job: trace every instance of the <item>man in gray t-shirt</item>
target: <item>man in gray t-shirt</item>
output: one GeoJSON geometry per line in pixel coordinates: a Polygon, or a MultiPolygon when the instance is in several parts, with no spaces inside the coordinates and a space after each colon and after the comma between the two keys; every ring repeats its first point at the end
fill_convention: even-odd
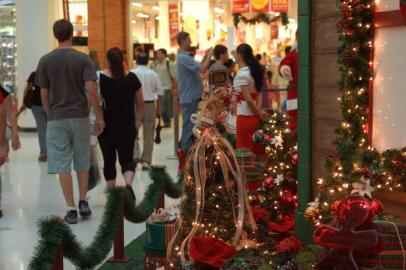
{"type": "Polygon", "coordinates": [[[42,57],[38,66],[38,77],[42,88],[48,88],[49,120],[54,120],[74,118],[84,118],[89,116],[88,102],[85,90],[85,82],[94,81],[97,79],[95,66],[87,55],[77,51],[72,48],[66,48],[55,50],[42,57]]]}
{"type": "Polygon", "coordinates": [[[38,83],[41,88],[41,98],[44,108],[48,115],[47,137],[48,163],[48,173],[58,175],[68,209],[65,219],[67,223],[74,224],[78,222],[78,214],[75,206],[72,183],[71,168],[72,158],[78,178],[80,196],[79,203],[79,214],[83,217],[89,217],[91,213],[86,197],[88,187],[90,160],[90,140],[88,99],[93,107],[96,115],[96,133],[100,134],[104,127],[104,122],[100,107],[95,81],[97,77],[94,65],[88,56],[73,49],[72,45],[73,25],[68,21],[63,19],[55,22],[53,28],[54,35],[58,42],[58,48],[42,57],[37,68],[38,83]],[[87,97],[85,91],[87,89],[87,97]]]}

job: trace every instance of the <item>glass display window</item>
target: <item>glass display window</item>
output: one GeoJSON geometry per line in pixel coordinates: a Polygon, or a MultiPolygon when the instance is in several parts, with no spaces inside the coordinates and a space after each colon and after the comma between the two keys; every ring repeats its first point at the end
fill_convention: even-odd
{"type": "Polygon", "coordinates": [[[7,4],[0,2],[0,82],[5,88],[11,92],[15,92],[16,88],[17,55],[16,32],[16,12],[14,4],[9,2],[8,0],[7,4]]]}

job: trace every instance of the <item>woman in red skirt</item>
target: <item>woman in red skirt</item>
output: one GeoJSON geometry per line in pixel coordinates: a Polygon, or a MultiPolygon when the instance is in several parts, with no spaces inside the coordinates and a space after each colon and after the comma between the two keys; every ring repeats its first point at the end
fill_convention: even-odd
{"type": "Polygon", "coordinates": [[[237,93],[237,121],[236,125],[237,129],[237,142],[236,149],[244,149],[256,153],[256,148],[252,138],[253,134],[258,130],[261,120],[263,120],[267,117],[267,113],[261,109],[261,95],[259,94],[264,78],[264,69],[256,59],[253,54],[252,48],[247,44],[242,44],[237,47],[236,61],[240,68],[234,80],[234,89],[237,93]]]}

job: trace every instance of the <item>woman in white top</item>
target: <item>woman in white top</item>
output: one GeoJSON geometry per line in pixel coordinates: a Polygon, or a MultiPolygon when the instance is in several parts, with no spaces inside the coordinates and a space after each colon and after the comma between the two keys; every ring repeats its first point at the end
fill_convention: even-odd
{"type": "Polygon", "coordinates": [[[247,44],[242,44],[237,47],[236,61],[240,68],[234,80],[234,88],[237,93],[237,121],[236,125],[237,129],[237,142],[236,149],[243,149],[256,153],[252,137],[255,132],[259,127],[261,120],[263,120],[267,117],[267,113],[261,109],[261,96],[259,94],[264,78],[264,69],[256,59],[253,54],[252,48],[247,44]]]}

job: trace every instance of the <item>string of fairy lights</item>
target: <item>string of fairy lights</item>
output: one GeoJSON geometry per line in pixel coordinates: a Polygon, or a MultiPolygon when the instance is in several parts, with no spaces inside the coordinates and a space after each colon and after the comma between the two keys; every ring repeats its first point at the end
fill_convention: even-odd
{"type": "Polygon", "coordinates": [[[314,202],[310,203],[305,213],[306,218],[316,224],[331,222],[331,206],[337,200],[342,198],[355,190],[369,193],[377,189],[385,189],[391,191],[402,189],[402,181],[406,175],[406,148],[400,149],[393,149],[380,153],[371,146],[372,142],[368,139],[371,128],[368,123],[371,112],[369,106],[369,90],[374,80],[374,64],[372,58],[374,47],[374,33],[373,22],[376,5],[375,0],[341,0],[340,7],[341,20],[337,25],[340,45],[338,51],[341,76],[340,85],[342,96],[338,98],[341,108],[343,121],[336,131],[338,136],[334,143],[337,148],[337,153],[329,155],[326,164],[326,177],[317,181],[319,193],[314,202]]]}

